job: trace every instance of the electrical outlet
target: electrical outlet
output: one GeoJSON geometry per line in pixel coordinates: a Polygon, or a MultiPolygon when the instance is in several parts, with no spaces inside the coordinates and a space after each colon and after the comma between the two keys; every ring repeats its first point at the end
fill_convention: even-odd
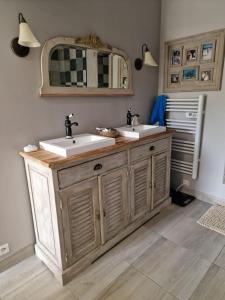
{"type": "Polygon", "coordinates": [[[3,244],[5,245],[1,245],[0,248],[0,256],[4,255],[8,253],[9,253],[10,249],[9,251],[9,244],[3,244]]]}
{"type": "Polygon", "coordinates": [[[183,185],[188,186],[190,185],[190,183],[188,179],[183,179],[183,185]]]}

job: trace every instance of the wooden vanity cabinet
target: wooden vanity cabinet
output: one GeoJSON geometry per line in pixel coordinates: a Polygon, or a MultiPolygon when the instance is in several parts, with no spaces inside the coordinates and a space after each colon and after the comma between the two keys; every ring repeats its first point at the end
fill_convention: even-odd
{"type": "Polygon", "coordinates": [[[163,201],[169,197],[170,189],[170,151],[166,151],[152,156],[152,207],[150,208],[154,209],[163,202],[163,201]]]}
{"type": "Polygon", "coordinates": [[[130,200],[130,206],[131,210],[130,211],[130,215],[131,221],[141,218],[145,215],[150,212],[151,206],[151,197],[152,199],[151,192],[151,161],[150,159],[146,159],[133,164],[130,168],[130,181],[131,185],[130,200]]]}
{"type": "Polygon", "coordinates": [[[64,190],[59,192],[61,205],[63,232],[65,244],[65,259],[67,264],[70,265],[75,262],[100,245],[100,222],[99,224],[100,216],[98,182],[97,177],[92,179],[76,184],[64,190]]]}
{"type": "Polygon", "coordinates": [[[127,164],[127,155],[126,150],[118,153],[104,157],[100,159],[63,169],[58,171],[58,184],[63,188],[59,190],[60,203],[62,214],[62,219],[63,233],[65,245],[65,261],[68,266],[74,263],[86,255],[111,239],[124,229],[128,223],[128,199],[127,194],[128,190],[127,183],[128,179],[127,164]]]}
{"type": "Polygon", "coordinates": [[[99,187],[100,195],[99,199],[100,207],[101,232],[102,238],[102,243],[104,244],[125,229],[128,224],[128,184],[127,186],[128,178],[128,172],[127,167],[115,170],[107,174],[103,175],[99,177],[99,187]]]}
{"type": "MultiPolygon", "coordinates": [[[[79,272],[157,213],[164,207],[170,203],[169,190],[171,134],[160,134],[152,140],[145,139],[137,141],[128,140],[122,148],[114,149],[110,152],[84,159],[71,160],[65,159],[65,163],[60,163],[53,166],[44,164],[41,159],[34,158],[35,154],[27,154],[21,153],[25,160],[36,238],[36,243],[35,247],[37,256],[48,266],[59,280],[64,284],[70,280],[79,272]]],[[[48,152],[41,150],[39,155],[48,156],[48,152]]]]}
{"type": "Polygon", "coordinates": [[[130,197],[131,213],[130,217],[133,222],[136,219],[141,218],[162,203],[166,199],[169,197],[170,183],[170,153],[168,150],[154,155],[149,154],[149,158],[144,160],[139,161],[131,166],[131,174],[130,178],[131,184],[131,195],[130,197]]]}

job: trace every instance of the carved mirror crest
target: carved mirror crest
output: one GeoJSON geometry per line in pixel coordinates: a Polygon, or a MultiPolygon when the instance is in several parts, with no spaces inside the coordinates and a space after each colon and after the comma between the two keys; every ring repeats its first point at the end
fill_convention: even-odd
{"type": "Polygon", "coordinates": [[[102,42],[99,37],[90,34],[89,36],[76,38],[68,37],[58,37],[48,40],[43,47],[41,59],[42,85],[40,91],[41,96],[86,96],[107,95],[111,96],[120,95],[133,95],[132,87],[131,64],[130,60],[124,51],[113,47],[108,44],[102,42]]]}

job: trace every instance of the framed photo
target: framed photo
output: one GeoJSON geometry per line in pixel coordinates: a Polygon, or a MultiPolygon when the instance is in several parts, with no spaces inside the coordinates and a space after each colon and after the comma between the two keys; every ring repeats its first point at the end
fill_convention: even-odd
{"type": "Polygon", "coordinates": [[[181,81],[181,74],[179,70],[175,70],[177,71],[171,71],[173,72],[169,73],[168,80],[168,84],[175,87],[180,85],[181,81]]]}
{"type": "Polygon", "coordinates": [[[203,43],[202,42],[201,49],[201,61],[205,62],[209,62],[214,61],[215,47],[215,41],[207,41],[203,43]]]}
{"type": "Polygon", "coordinates": [[[198,47],[194,47],[190,48],[186,48],[184,52],[184,64],[195,64],[198,60],[198,56],[199,56],[198,52],[198,47]]]}
{"type": "Polygon", "coordinates": [[[170,80],[171,84],[176,84],[180,83],[180,74],[178,73],[171,73],[170,76],[170,80]]]}
{"type": "Polygon", "coordinates": [[[184,81],[188,80],[189,81],[194,80],[198,80],[198,71],[197,67],[190,67],[188,68],[184,68],[182,71],[182,80],[184,81]]]}
{"type": "Polygon", "coordinates": [[[213,72],[214,72],[213,68],[201,68],[200,71],[199,76],[199,80],[203,83],[212,82],[213,80],[213,72]]]}
{"type": "Polygon", "coordinates": [[[176,66],[180,66],[182,63],[182,48],[180,47],[173,47],[175,48],[171,48],[170,55],[170,65],[176,67],[176,66]]]}
{"type": "Polygon", "coordinates": [[[181,38],[174,40],[165,42],[164,67],[164,81],[163,92],[183,92],[206,91],[220,90],[222,81],[224,60],[224,54],[225,42],[224,29],[208,32],[181,38]]]}

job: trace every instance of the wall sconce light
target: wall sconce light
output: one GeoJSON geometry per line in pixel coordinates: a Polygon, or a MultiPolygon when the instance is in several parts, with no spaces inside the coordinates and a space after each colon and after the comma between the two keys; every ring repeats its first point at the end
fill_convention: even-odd
{"type": "Polygon", "coordinates": [[[14,38],[11,43],[11,47],[13,51],[16,55],[20,57],[24,57],[28,55],[30,46],[31,47],[40,47],[40,43],[39,42],[33,34],[22,13],[19,13],[19,37],[14,38]]]}
{"type": "Polygon", "coordinates": [[[142,47],[142,60],[141,58],[137,58],[135,61],[135,66],[136,70],[141,70],[143,66],[143,64],[150,66],[158,66],[158,65],[155,61],[152,55],[147,46],[147,44],[143,44],[142,47]]]}

